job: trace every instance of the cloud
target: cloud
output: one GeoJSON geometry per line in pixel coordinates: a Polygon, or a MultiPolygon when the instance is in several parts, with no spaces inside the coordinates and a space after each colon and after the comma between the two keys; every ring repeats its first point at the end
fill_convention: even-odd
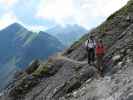
{"type": "Polygon", "coordinates": [[[62,23],[63,20],[67,20],[66,19],[71,17],[72,15],[73,17],[74,12],[73,8],[74,10],[72,3],[73,5],[72,0],[45,0],[47,1],[42,0],[38,8],[39,9],[36,16],[40,18],[49,19],[53,20],[59,23],[62,23]]]}
{"type": "Polygon", "coordinates": [[[0,0],[0,4],[4,5],[5,8],[10,8],[11,7],[15,4],[16,4],[18,0],[0,0]]]}
{"type": "Polygon", "coordinates": [[[35,32],[43,31],[47,29],[47,27],[39,25],[29,25],[31,26],[27,25],[27,28],[32,31],[35,32]]]}
{"type": "Polygon", "coordinates": [[[89,29],[93,27],[95,27],[100,24],[109,16],[113,13],[118,10],[127,3],[128,0],[80,0],[76,1],[76,0],[74,1],[75,7],[79,10],[74,12],[77,12],[75,18],[77,19],[77,23],[89,29]]]}
{"type": "Polygon", "coordinates": [[[37,32],[41,30],[45,30],[48,28],[40,25],[29,25],[25,24],[19,20],[15,14],[12,12],[10,11],[5,13],[1,16],[3,17],[0,17],[0,30],[1,30],[10,25],[11,24],[15,23],[16,22],[22,25],[28,29],[29,30],[33,30],[31,31],[37,32]]]}
{"type": "Polygon", "coordinates": [[[81,25],[87,28],[91,28],[95,26],[105,20],[109,15],[113,13],[117,10],[119,9],[126,4],[128,0],[41,0],[40,4],[38,8],[38,12],[36,13],[36,17],[41,19],[45,19],[54,20],[56,23],[60,24],[64,25],[62,24],[74,23],[74,24],[76,23],[81,25]]]}
{"type": "Polygon", "coordinates": [[[15,16],[13,12],[7,12],[3,14],[1,18],[0,16],[0,29],[2,29],[15,22],[19,22],[16,16],[15,16]]]}
{"type": "Polygon", "coordinates": [[[85,10],[90,11],[91,15],[97,17],[95,16],[100,16],[107,17],[111,14],[115,12],[115,11],[119,9],[126,4],[128,0],[82,0],[78,0],[81,2],[82,1],[81,6],[82,9],[85,10]]]}

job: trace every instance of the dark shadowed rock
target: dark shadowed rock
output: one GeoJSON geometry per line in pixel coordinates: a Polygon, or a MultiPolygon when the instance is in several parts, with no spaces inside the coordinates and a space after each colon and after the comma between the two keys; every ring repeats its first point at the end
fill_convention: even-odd
{"type": "Polygon", "coordinates": [[[38,68],[40,64],[38,60],[33,60],[35,61],[32,61],[28,68],[25,70],[27,74],[31,74],[32,73],[38,68]]]}

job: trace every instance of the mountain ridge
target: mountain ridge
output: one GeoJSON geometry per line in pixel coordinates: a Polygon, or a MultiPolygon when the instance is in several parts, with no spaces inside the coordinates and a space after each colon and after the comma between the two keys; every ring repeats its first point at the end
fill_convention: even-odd
{"type": "MultiPolygon", "coordinates": [[[[38,59],[45,60],[50,56],[59,51],[63,50],[65,47],[59,40],[45,32],[39,32],[39,34],[35,33],[32,32],[27,29],[20,24],[17,23],[13,23],[4,29],[0,31],[0,67],[1,65],[0,69],[2,70],[0,73],[0,78],[2,82],[1,81],[0,88],[0,92],[2,87],[3,88],[5,83],[6,86],[6,84],[2,79],[7,78],[5,77],[10,76],[9,72],[15,73],[15,70],[21,69],[21,70],[25,69],[32,60],[38,59]]],[[[11,76],[13,76],[12,74],[11,76]]]]}
{"type": "Polygon", "coordinates": [[[76,24],[72,25],[71,25],[67,24],[69,25],[63,26],[58,25],[54,27],[47,30],[45,31],[47,32],[54,36],[59,40],[65,45],[68,47],[80,38],[82,38],[80,37],[87,33],[88,30],[83,27],[76,24]]]}

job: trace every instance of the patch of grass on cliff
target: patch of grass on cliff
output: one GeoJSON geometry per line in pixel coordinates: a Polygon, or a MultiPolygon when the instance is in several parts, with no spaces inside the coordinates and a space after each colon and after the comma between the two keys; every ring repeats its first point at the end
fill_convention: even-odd
{"type": "Polygon", "coordinates": [[[103,24],[103,26],[102,24],[99,28],[100,33],[102,33],[106,32],[107,29],[106,28],[107,26],[103,24]]]}
{"type": "Polygon", "coordinates": [[[45,63],[47,64],[40,65],[38,69],[33,73],[31,74],[34,76],[40,77],[45,75],[48,74],[49,70],[49,66],[48,68],[49,63],[45,63]]]}

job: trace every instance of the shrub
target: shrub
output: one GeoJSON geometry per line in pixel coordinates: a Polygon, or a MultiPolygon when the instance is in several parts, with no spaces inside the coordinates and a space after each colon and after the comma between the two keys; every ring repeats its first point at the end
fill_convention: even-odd
{"type": "Polygon", "coordinates": [[[49,63],[47,63],[43,65],[40,65],[38,69],[33,73],[32,74],[32,75],[37,77],[41,77],[48,74],[49,70],[49,66],[48,68],[49,63]]]}

